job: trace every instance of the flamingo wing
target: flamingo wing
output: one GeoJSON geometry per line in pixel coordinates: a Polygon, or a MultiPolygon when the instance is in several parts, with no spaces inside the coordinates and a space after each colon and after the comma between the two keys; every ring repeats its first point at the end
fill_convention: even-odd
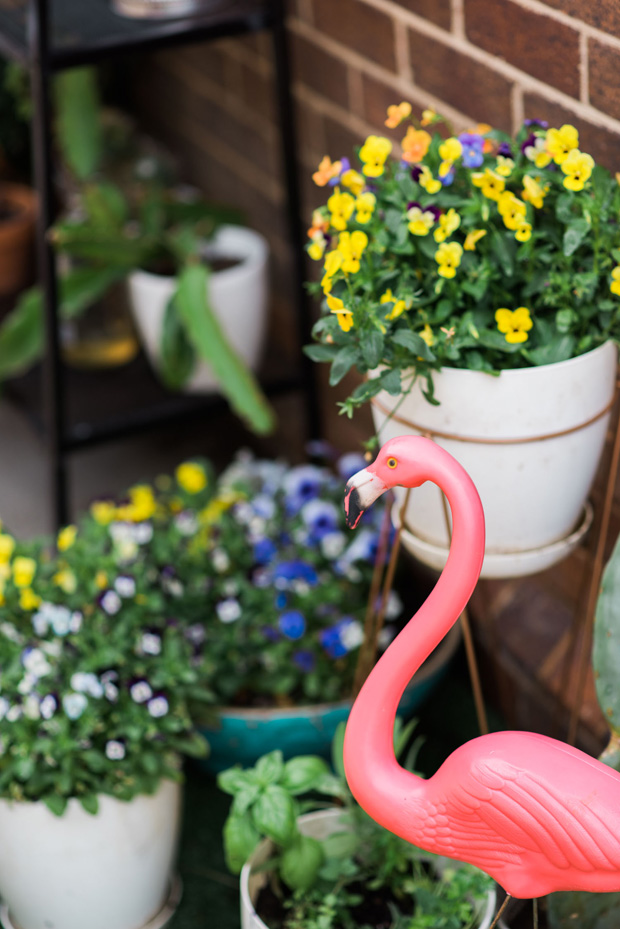
{"type": "Polygon", "coordinates": [[[532,852],[541,854],[557,868],[581,871],[617,871],[620,867],[620,841],[607,824],[605,802],[600,799],[595,783],[588,795],[574,795],[558,786],[557,780],[518,767],[503,758],[489,756],[478,759],[471,765],[467,776],[463,778],[452,799],[451,812],[454,837],[461,845],[467,838],[470,848],[478,843],[478,830],[486,847],[494,834],[496,846],[500,839],[504,860],[532,852]],[[471,830],[474,820],[476,828],[472,836],[471,830]]]}

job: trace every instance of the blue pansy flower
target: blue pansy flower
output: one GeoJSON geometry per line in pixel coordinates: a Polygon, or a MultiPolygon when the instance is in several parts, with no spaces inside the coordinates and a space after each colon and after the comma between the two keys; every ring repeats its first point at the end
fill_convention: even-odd
{"type": "Polygon", "coordinates": [[[341,634],[342,628],[340,622],[319,632],[319,642],[330,658],[337,659],[343,657],[347,654],[347,650],[341,638],[341,634]]]}
{"type": "Polygon", "coordinates": [[[340,514],[339,510],[330,502],[318,499],[310,501],[304,505],[301,511],[302,520],[309,531],[309,541],[312,543],[318,543],[327,535],[338,529],[340,514]]]}
{"type": "Polygon", "coordinates": [[[277,549],[274,543],[271,539],[265,537],[260,539],[254,543],[254,559],[259,564],[267,564],[272,560],[276,553],[277,549]]]}
{"type": "Polygon", "coordinates": [[[293,515],[299,511],[304,504],[318,496],[325,482],[325,471],[313,465],[301,465],[290,470],[283,480],[283,487],[285,495],[285,506],[289,515],[293,515]]]}
{"type": "Polygon", "coordinates": [[[275,607],[279,610],[283,610],[286,606],[288,602],[287,595],[283,592],[279,592],[275,598],[275,607]]]}
{"type": "Polygon", "coordinates": [[[274,567],[273,572],[273,577],[274,581],[289,581],[302,580],[311,586],[315,586],[318,582],[318,576],[315,568],[307,562],[300,560],[292,560],[290,561],[282,562],[274,567]]]}
{"type": "Polygon", "coordinates": [[[290,610],[281,614],[278,621],[279,628],[285,637],[291,640],[297,640],[303,637],[306,629],[306,622],[302,613],[297,610],[290,610]]]}
{"type": "Polygon", "coordinates": [[[367,463],[363,455],[358,452],[352,452],[343,455],[339,458],[336,464],[338,473],[342,479],[346,482],[355,474],[366,467],[367,463]]]}
{"type": "Polygon", "coordinates": [[[299,669],[305,673],[309,673],[314,669],[316,662],[316,658],[313,652],[307,649],[303,649],[295,652],[292,657],[292,661],[299,669]]]}
{"type": "Polygon", "coordinates": [[[264,625],[261,629],[263,636],[269,641],[273,642],[277,641],[282,637],[279,631],[273,627],[268,625],[264,625]]]}
{"type": "Polygon", "coordinates": [[[462,146],[462,160],[464,165],[470,168],[479,167],[483,162],[483,150],[484,140],[482,136],[475,133],[463,132],[457,137],[462,146]]]}

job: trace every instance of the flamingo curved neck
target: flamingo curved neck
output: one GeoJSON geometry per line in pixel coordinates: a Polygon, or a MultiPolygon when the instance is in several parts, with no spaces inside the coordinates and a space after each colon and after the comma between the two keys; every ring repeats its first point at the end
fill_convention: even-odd
{"type": "Polygon", "coordinates": [[[452,512],[453,528],[449,557],[440,578],[428,598],[383,655],[368,677],[353,706],[346,729],[344,751],[345,772],[351,791],[363,808],[384,827],[398,834],[404,796],[411,802],[424,793],[425,781],[402,768],[395,759],[393,747],[393,728],[399,701],[413,675],[458,619],[477,583],[484,553],[484,520],[481,502],[471,479],[455,460],[433,442],[425,465],[425,476],[414,485],[430,480],[439,485],[446,495],[452,512]]]}

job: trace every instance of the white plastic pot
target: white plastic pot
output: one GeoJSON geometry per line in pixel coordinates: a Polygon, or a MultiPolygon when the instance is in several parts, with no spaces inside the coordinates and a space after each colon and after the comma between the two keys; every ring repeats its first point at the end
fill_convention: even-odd
{"type": "MultiPolygon", "coordinates": [[[[212,272],[209,279],[209,299],[226,337],[237,353],[252,370],[256,369],[260,361],[267,328],[269,248],[266,239],[253,230],[236,226],[223,226],[205,247],[204,253],[206,260],[215,258],[237,259],[239,263],[224,270],[212,272]]],[[[129,275],[128,286],[133,317],[144,349],[155,372],[159,372],[161,335],[166,307],[176,288],[176,278],[136,270],[129,275]]],[[[206,363],[199,359],[183,390],[190,392],[216,392],[218,383],[206,363]]]]}
{"type": "MultiPolygon", "coordinates": [[[[611,341],[587,354],[553,365],[504,371],[498,376],[466,370],[444,368],[433,376],[438,407],[427,403],[418,381],[409,395],[401,399],[380,392],[372,409],[380,442],[406,433],[429,434],[464,466],[477,486],[485,511],[487,538],[482,577],[509,577],[535,573],[562,559],[575,547],[590,524],[592,513],[586,502],[601,457],[615,391],[617,350],[611,341]]],[[[436,486],[427,484],[412,493],[405,519],[404,545],[420,560],[438,570],[444,566],[450,544],[442,496],[436,486]]],[[[404,492],[397,491],[397,500],[402,501],[404,492]]],[[[400,513],[400,501],[394,510],[400,513]]]]}
{"type": "Polygon", "coordinates": [[[4,901],[3,923],[25,929],[135,929],[162,925],[171,914],[170,898],[180,825],[181,786],[166,779],[153,796],[141,795],[126,803],[106,795],[99,795],[99,812],[95,815],[88,814],[76,799],[71,799],[64,814],[58,818],[43,803],[0,801],[0,894],[4,901]]]}
{"type": "MultiPolygon", "coordinates": [[[[269,840],[264,840],[256,849],[242,869],[240,877],[241,917],[241,929],[270,929],[256,913],[255,906],[260,890],[267,882],[266,872],[259,869],[270,856],[273,846],[269,840]]],[[[301,832],[322,841],[334,832],[343,831],[341,820],[342,811],[338,809],[327,809],[301,816],[298,821],[301,832]]],[[[483,913],[478,929],[489,929],[496,909],[496,893],[494,888],[489,891],[483,913]]]]}

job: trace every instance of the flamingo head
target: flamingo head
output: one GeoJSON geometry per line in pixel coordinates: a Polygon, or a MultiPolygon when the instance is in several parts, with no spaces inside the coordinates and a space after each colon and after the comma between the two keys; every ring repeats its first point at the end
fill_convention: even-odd
{"type": "Polygon", "coordinates": [[[417,436],[401,436],[392,439],[385,443],[372,464],[353,475],[345,486],[345,510],[347,525],[351,528],[355,527],[363,514],[381,494],[395,486],[416,487],[428,479],[427,468],[423,466],[429,452],[424,453],[422,446],[427,446],[431,440],[417,436]]]}

